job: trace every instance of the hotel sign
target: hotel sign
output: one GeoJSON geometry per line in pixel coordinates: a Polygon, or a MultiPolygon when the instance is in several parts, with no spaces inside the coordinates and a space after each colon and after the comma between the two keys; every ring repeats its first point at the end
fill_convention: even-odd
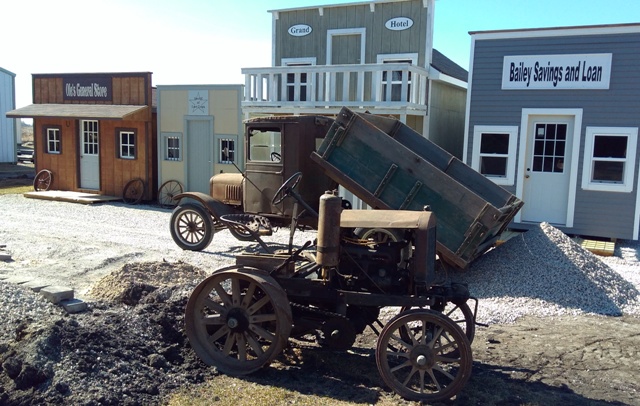
{"type": "Polygon", "coordinates": [[[577,54],[543,55],[505,56],[503,60],[502,85],[502,90],[530,90],[541,89],[545,90],[576,89],[609,89],[611,72],[612,54],[577,54]]]}
{"type": "Polygon", "coordinates": [[[63,76],[63,100],[90,101],[112,101],[112,81],[110,76],[96,76],[92,77],[84,76],[63,76]]]}
{"type": "Polygon", "coordinates": [[[407,17],[397,17],[389,19],[385,23],[385,27],[390,30],[398,31],[405,30],[411,28],[413,24],[413,20],[407,17]]]}

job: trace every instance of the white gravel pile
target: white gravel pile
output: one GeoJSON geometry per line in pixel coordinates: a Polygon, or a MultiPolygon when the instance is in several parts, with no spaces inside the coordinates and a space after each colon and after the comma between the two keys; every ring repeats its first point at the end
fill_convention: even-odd
{"type": "Polygon", "coordinates": [[[540,226],[513,238],[474,261],[467,271],[453,276],[468,283],[471,293],[480,299],[478,321],[485,323],[499,323],[512,322],[523,315],[547,316],[589,313],[611,316],[626,314],[640,316],[640,269],[635,252],[635,242],[619,242],[615,258],[599,257],[586,250],[560,231],[547,223],[543,222],[540,226]],[[621,252],[627,253],[623,259],[621,252]]]}

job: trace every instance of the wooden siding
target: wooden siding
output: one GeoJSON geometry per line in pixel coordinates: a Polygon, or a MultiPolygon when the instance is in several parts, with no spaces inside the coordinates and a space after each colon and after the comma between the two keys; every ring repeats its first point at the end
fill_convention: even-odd
{"type": "MultiPolygon", "coordinates": [[[[138,74],[112,74],[112,101],[97,101],[91,103],[95,104],[134,105],[151,105],[151,73],[142,73],[138,74]]],[[[85,103],[85,102],[64,100],[63,76],[75,76],[73,75],[33,74],[33,100],[35,104],[50,103],[61,104],[68,103],[72,104],[85,103]]],[[[111,74],[86,74],[88,76],[108,76],[111,74]]],[[[85,74],[79,74],[76,76],[81,76],[85,74]]]]}
{"type": "MultiPolygon", "coordinates": [[[[640,46],[640,34],[619,34],[476,40],[472,68],[473,79],[470,85],[470,108],[467,145],[473,146],[473,128],[477,125],[521,125],[522,108],[542,108],[546,109],[583,108],[580,149],[575,157],[579,160],[578,173],[572,175],[578,178],[575,209],[574,226],[568,232],[577,234],[618,238],[632,238],[638,178],[637,160],[634,170],[635,175],[632,193],[612,193],[581,190],[582,168],[584,156],[584,137],[586,126],[640,127],[640,68],[640,55],[637,51],[640,46]],[[584,54],[612,53],[610,89],[606,90],[501,90],[503,57],[508,55],[584,54]]],[[[467,149],[466,161],[471,162],[472,147],[467,149]]],[[[516,173],[518,183],[524,174],[516,173]]],[[[526,129],[520,129],[521,140],[526,129]]]]}
{"type": "MultiPolygon", "coordinates": [[[[327,62],[327,31],[335,29],[366,28],[366,39],[365,60],[360,63],[376,63],[377,54],[418,53],[419,57],[418,64],[423,67],[425,62],[424,54],[426,46],[427,20],[427,10],[421,0],[403,2],[383,3],[375,3],[375,11],[371,13],[370,4],[358,4],[341,7],[325,7],[321,16],[318,9],[304,9],[279,12],[279,17],[275,22],[275,40],[276,58],[275,65],[279,66],[282,58],[316,57],[319,65],[327,62]],[[407,17],[413,19],[413,26],[407,30],[393,31],[385,28],[385,21],[396,17],[407,17]],[[312,33],[305,36],[297,37],[289,35],[287,31],[292,25],[305,24],[312,27],[312,33]]],[[[337,50],[344,55],[337,58],[345,59],[346,55],[353,54],[355,47],[337,50]]]]}

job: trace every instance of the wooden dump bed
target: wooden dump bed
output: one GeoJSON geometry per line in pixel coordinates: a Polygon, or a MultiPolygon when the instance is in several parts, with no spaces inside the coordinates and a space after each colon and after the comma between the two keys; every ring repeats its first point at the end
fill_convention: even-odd
{"type": "Polygon", "coordinates": [[[523,204],[520,200],[398,120],[367,114],[358,114],[344,107],[317,152],[312,153],[312,159],[321,166],[328,175],[374,209],[422,210],[426,207],[436,214],[437,228],[437,247],[439,255],[448,263],[464,269],[481,254],[493,245],[523,204]]]}

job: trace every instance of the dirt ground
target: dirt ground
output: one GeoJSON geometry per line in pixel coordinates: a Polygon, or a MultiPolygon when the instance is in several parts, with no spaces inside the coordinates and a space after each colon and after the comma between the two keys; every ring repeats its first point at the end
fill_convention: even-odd
{"type": "MultiPolygon", "coordinates": [[[[450,405],[640,405],[640,384],[638,378],[640,371],[640,319],[628,316],[620,317],[588,316],[583,315],[548,318],[525,317],[510,325],[494,325],[477,328],[475,341],[472,346],[474,361],[472,375],[467,385],[450,405]]],[[[249,385],[254,384],[280,386],[295,391],[317,395],[322,399],[355,404],[372,404],[391,399],[391,403],[409,405],[414,403],[406,402],[382,388],[373,357],[376,336],[368,328],[365,335],[359,337],[354,348],[347,352],[332,352],[312,346],[294,345],[304,359],[302,363],[287,356],[287,351],[270,368],[242,379],[249,385]]],[[[196,362],[184,368],[188,370],[187,375],[213,379],[209,368],[196,362]]],[[[30,180],[0,179],[0,187],[19,184],[30,184],[30,180]]],[[[177,332],[171,338],[185,345],[186,338],[177,332]]],[[[11,404],[30,404],[22,398],[11,404]]],[[[178,326],[181,321],[173,320],[178,326]]],[[[176,317],[182,316],[178,310],[176,317]]]]}

